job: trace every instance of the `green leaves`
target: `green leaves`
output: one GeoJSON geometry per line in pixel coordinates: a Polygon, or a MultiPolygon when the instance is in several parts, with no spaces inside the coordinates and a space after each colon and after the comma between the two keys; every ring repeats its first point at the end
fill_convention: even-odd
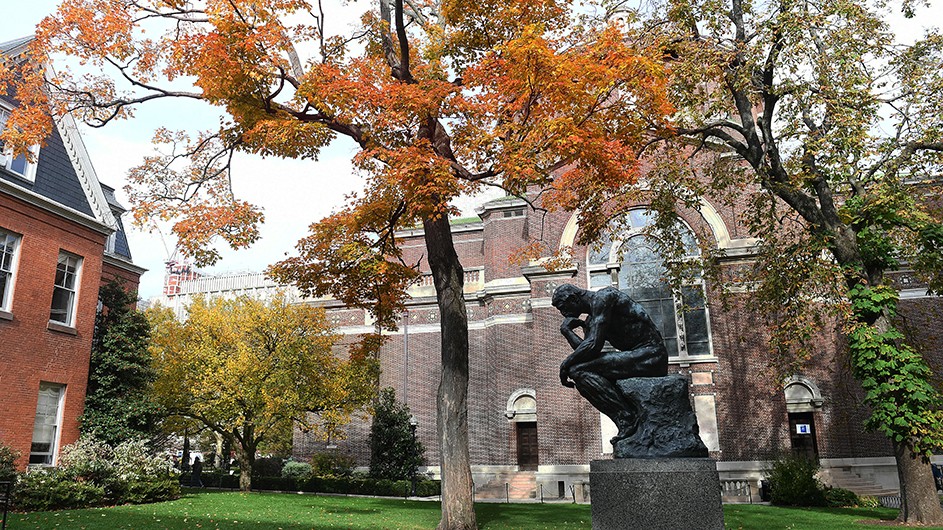
{"type": "Polygon", "coordinates": [[[943,446],[943,397],[929,381],[931,371],[921,355],[904,342],[904,335],[891,325],[889,319],[895,312],[898,295],[891,286],[869,287],[859,283],[849,291],[853,314],[857,322],[849,335],[850,358],[854,375],[860,381],[865,392],[865,401],[871,408],[872,414],[865,423],[868,428],[877,430],[899,443],[905,443],[917,454],[927,457],[943,446]]]}

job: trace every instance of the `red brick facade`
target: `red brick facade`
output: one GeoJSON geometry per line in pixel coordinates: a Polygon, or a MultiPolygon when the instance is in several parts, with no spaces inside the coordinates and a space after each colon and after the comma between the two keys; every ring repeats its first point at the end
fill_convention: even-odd
{"type": "MultiPolygon", "coordinates": [[[[481,475],[494,468],[517,469],[518,461],[515,420],[507,418],[509,399],[521,391],[535,396],[539,455],[538,479],[550,483],[584,473],[592,459],[605,458],[599,413],[573,390],[559,385],[558,365],[571,350],[559,333],[560,314],[550,303],[551,290],[563,282],[587,287],[587,247],[575,244],[576,227],[570,214],[533,212],[520,201],[493,201],[483,207],[480,223],[453,225],[456,247],[466,272],[466,296],[470,333],[469,429],[472,467],[481,475]],[[532,238],[541,236],[549,245],[573,245],[573,269],[550,274],[540,266],[523,267],[509,263],[508,256],[532,238]]],[[[864,410],[860,392],[842,357],[837,330],[822,329],[817,355],[797,376],[821,395],[820,401],[787,405],[783,382],[770,370],[765,327],[745,305],[749,290],[732,295],[725,308],[716,294],[716,286],[707,286],[712,355],[695,358],[672,357],[669,370],[690,376],[692,399],[703,406],[697,412],[716,441],[711,453],[727,476],[750,476],[767,460],[792,449],[790,411],[810,409],[817,453],[823,462],[885,462],[892,455],[889,444],[881,436],[863,431],[864,410]],[[715,428],[711,426],[711,402],[716,415],[715,428]]],[[[424,444],[429,465],[438,464],[435,417],[439,364],[438,314],[431,286],[426,284],[414,290],[406,324],[393,334],[381,353],[381,386],[393,387],[419,420],[417,435],[424,444]]],[[[745,229],[734,222],[736,207],[715,208],[707,202],[700,212],[680,212],[691,229],[727,255],[724,266],[733,267],[749,262],[751,241],[745,229]]],[[[902,301],[902,312],[919,332],[923,348],[939,374],[943,359],[940,349],[941,319],[929,317],[943,310],[943,299],[919,297],[902,301]]],[[[367,422],[350,425],[347,440],[333,443],[365,465],[369,459],[367,422]]],[[[339,331],[353,336],[368,330],[363,313],[335,307],[331,314],[339,331]]],[[[421,231],[402,234],[406,260],[418,260],[424,250],[421,231]]],[[[325,448],[323,443],[296,433],[295,452],[300,458],[325,448]]]]}
{"type": "Polygon", "coordinates": [[[78,419],[83,409],[89,361],[99,287],[102,281],[102,256],[106,234],[67,220],[37,206],[0,194],[0,228],[20,234],[18,258],[8,319],[0,319],[2,354],[0,361],[0,392],[4,413],[0,415],[0,441],[21,453],[20,466],[25,464],[29,456],[40,381],[65,385],[59,446],[66,445],[78,438],[78,419]],[[50,325],[50,312],[57,262],[60,249],[82,258],[75,304],[75,321],[72,327],[50,325]]]}

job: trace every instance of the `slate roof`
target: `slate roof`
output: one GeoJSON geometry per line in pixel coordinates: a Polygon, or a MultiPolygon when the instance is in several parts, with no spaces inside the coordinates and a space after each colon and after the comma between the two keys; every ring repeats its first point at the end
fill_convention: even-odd
{"type": "MultiPolygon", "coordinates": [[[[0,179],[29,193],[83,215],[93,221],[114,229],[118,228],[112,209],[105,197],[77,128],[77,124],[70,114],[56,119],[54,129],[39,152],[34,182],[0,168],[0,179]]],[[[35,37],[29,36],[0,43],[0,53],[15,58],[21,57],[27,52],[26,47],[35,37]]],[[[10,108],[17,107],[15,94],[0,94],[0,104],[10,108]]]]}
{"type": "Polygon", "coordinates": [[[108,204],[111,208],[117,223],[117,227],[113,252],[117,255],[126,258],[129,262],[132,258],[126,232],[120,215],[127,211],[125,207],[117,200],[114,189],[107,185],[101,184],[102,191],[108,204]]]}
{"type": "Polygon", "coordinates": [[[20,52],[19,49],[30,43],[35,37],[31,35],[11,40],[6,42],[0,43],[0,53],[6,54],[12,51],[20,52]]]}

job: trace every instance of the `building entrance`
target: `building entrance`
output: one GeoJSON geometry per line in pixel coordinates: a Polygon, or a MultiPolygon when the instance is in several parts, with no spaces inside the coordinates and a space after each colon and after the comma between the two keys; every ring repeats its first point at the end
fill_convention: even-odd
{"type": "Polygon", "coordinates": [[[815,429],[814,417],[812,412],[790,412],[789,415],[790,436],[793,455],[802,456],[815,460],[818,459],[815,429]]]}
{"type": "Polygon", "coordinates": [[[537,433],[537,422],[516,422],[517,454],[519,470],[524,471],[536,471],[539,464],[539,451],[537,433]]]}

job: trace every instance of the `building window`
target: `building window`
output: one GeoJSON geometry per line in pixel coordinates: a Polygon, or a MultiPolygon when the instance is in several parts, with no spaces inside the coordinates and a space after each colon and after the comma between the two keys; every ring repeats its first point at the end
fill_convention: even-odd
{"type": "MultiPolygon", "coordinates": [[[[678,289],[673,289],[665,281],[666,272],[654,238],[644,232],[652,221],[651,214],[644,209],[634,209],[627,214],[625,231],[603,240],[597,249],[591,250],[588,257],[589,285],[595,289],[611,286],[622,290],[643,306],[661,331],[670,356],[677,358],[711,355],[711,347],[708,312],[703,281],[699,278],[690,279],[678,289]]],[[[699,253],[695,238],[689,228],[682,225],[677,228],[682,231],[682,238],[689,258],[695,258],[699,253]]]]}
{"type": "Polygon", "coordinates": [[[9,311],[11,306],[14,281],[14,274],[16,267],[16,262],[17,250],[19,246],[20,237],[11,233],[0,229],[0,310],[9,311]]]}
{"type": "Polygon", "coordinates": [[[62,416],[62,408],[65,386],[58,384],[41,382],[38,396],[29,464],[48,465],[54,465],[62,416]]]}
{"type": "Polygon", "coordinates": [[[78,282],[77,278],[79,274],[82,258],[65,252],[60,251],[57,265],[54,290],[49,320],[73,327],[74,321],[74,312],[78,282]]]}
{"type": "MultiPolygon", "coordinates": [[[[35,181],[36,168],[39,151],[39,146],[35,145],[30,148],[34,161],[30,162],[25,154],[14,156],[12,150],[5,147],[0,148],[0,167],[17,175],[31,181],[35,181]]],[[[12,112],[8,109],[0,106],[0,132],[6,128],[6,123],[12,112]]]]}

